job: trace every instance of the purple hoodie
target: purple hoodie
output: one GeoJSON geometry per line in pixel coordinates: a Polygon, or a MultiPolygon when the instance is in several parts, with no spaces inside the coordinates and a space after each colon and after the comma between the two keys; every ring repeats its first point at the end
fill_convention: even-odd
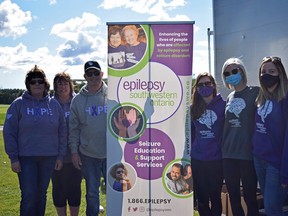
{"type": "Polygon", "coordinates": [[[72,163],[70,148],[69,150],[68,145],[69,129],[69,122],[70,110],[70,106],[72,98],[76,95],[74,92],[73,92],[69,101],[65,103],[61,102],[61,101],[57,95],[54,95],[54,97],[51,97],[57,100],[58,101],[62,108],[64,117],[66,121],[67,135],[67,147],[65,155],[63,161],[65,163],[72,163]]]}
{"type": "Polygon", "coordinates": [[[279,102],[272,100],[267,100],[263,106],[258,107],[257,111],[255,115],[255,128],[253,138],[253,154],[257,157],[268,162],[268,163],[276,168],[280,171],[281,179],[281,183],[286,184],[288,183],[288,129],[287,125],[288,115],[287,109],[288,105],[288,99],[287,97],[279,102]]]}
{"type": "Polygon", "coordinates": [[[222,159],[221,148],[221,143],[224,123],[225,117],[224,113],[225,109],[225,102],[219,93],[208,105],[204,113],[201,117],[196,120],[191,122],[191,137],[192,137],[191,141],[192,143],[191,148],[191,152],[190,154],[192,159],[195,159],[205,161],[219,160],[222,159]]]}
{"type": "Polygon", "coordinates": [[[63,160],[67,146],[67,132],[65,118],[61,107],[57,101],[48,95],[40,100],[36,99],[29,94],[26,90],[23,95],[12,102],[12,103],[7,111],[5,123],[4,124],[3,133],[5,149],[12,163],[18,161],[18,156],[56,156],[60,159],[63,160]]]}

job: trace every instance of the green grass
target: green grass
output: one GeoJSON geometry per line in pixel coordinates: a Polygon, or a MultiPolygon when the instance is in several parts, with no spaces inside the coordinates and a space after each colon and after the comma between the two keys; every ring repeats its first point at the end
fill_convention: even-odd
{"type": "MultiPolygon", "coordinates": [[[[19,215],[20,197],[20,191],[18,181],[17,174],[11,171],[10,165],[10,161],[7,155],[4,150],[4,145],[2,131],[0,131],[0,216],[12,216],[19,215]]],[[[47,194],[47,203],[45,216],[55,216],[57,215],[52,201],[51,184],[50,182],[49,188],[47,194]]],[[[85,182],[83,179],[82,184],[82,197],[80,209],[80,216],[84,216],[85,214],[86,203],[85,198],[85,182]]],[[[100,200],[102,206],[106,209],[106,195],[101,193],[100,194],[100,200]]],[[[106,212],[99,215],[106,216],[106,212]]]]}
{"type": "Polygon", "coordinates": [[[0,104],[0,125],[4,125],[5,118],[7,110],[9,106],[10,105],[6,105],[0,104]]]}

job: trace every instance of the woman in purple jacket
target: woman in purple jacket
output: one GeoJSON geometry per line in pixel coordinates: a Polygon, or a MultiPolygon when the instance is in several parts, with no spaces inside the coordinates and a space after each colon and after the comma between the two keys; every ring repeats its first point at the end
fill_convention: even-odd
{"type": "MultiPolygon", "coordinates": [[[[52,177],[52,192],[53,202],[55,207],[57,211],[58,216],[67,216],[67,204],[69,205],[70,215],[73,216],[78,216],[81,202],[81,187],[82,175],[80,170],[76,169],[73,165],[70,150],[67,146],[66,154],[63,160],[63,166],[61,170],[54,170],[52,177]]],[[[64,118],[66,119],[67,131],[68,131],[69,118],[70,112],[70,107],[71,101],[75,94],[73,82],[69,74],[62,72],[55,75],[53,83],[55,93],[54,98],[58,101],[61,106],[63,110],[64,118]]]]}
{"type": "Polygon", "coordinates": [[[53,170],[60,170],[62,166],[67,144],[67,131],[62,109],[58,102],[50,97],[48,93],[50,85],[43,70],[36,66],[26,73],[25,85],[27,89],[22,96],[18,98],[12,103],[7,111],[6,119],[4,125],[3,132],[5,149],[11,161],[11,165],[12,171],[18,174],[18,176],[21,192],[20,216],[44,216],[46,205],[46,193],[53,170]]]}
{"type": "Polygon", "coordinates": [[[287,96],[288,88],[288,82],[285,70],[280,58],[276,57],[265,57],[261,63],[259,71],[260,91],[256,101],[257,107],[257,111],[255,115],[255,129],[253,137],[253,145],[254,163],[261,190],[264,196],[264,202],[265,212],[267,216],[280,216],[284,215],[282,211],[283,204],[287,195],[288,173],[288,139],[287,141],[288,129],[287,124],[288,118],[288,114],[287,110],[288,106],[288,100],[287,96]]]}
{"type": "Polygon", "coordinates": [[[191,123],[192,144],[191,149],[191,160],[192,172],[194,183],[194,187],[198,203],[198,210],[201,216],[221,216],[222,211],[221,192],[223,182],[222,165],[221,144],[224,122],[224,117],[225,103],[220,94],[217,94],[215,79],[207,73],[203,73],[198,75],[194,86],[192,90],[191,123]]]}

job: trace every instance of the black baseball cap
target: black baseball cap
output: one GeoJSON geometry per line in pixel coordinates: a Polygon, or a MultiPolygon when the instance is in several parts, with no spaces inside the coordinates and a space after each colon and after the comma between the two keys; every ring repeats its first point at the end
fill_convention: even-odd
{"type": "Polygon", "coordinates": [[[100,71],[101,71],[101,68],[98,62],[96,61],[89,61],[85,63],[84,68],[84,72],[85,72],[90,69],[94,69],[100,71]]]}

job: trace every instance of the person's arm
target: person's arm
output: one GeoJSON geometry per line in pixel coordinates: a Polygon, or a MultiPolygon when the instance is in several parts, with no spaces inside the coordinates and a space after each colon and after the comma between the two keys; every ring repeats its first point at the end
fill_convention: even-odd
{"type": "Polygon", "coordinates": [[[127,177],[123,177],[125,178],[120,181],[122,185],[123,192],[125,191],[129,191],[127,190],[131,189],[131,185],[130,181],[127,177]]]}
{"type": "Polygon", "coordinates": [[[140,121],[140,119],[138,118],[135,123],[129,126],[128,129],[127,128],[129,138],[134,137],[137,135],[137,131],[136,131],[139,125],[140,121]]]}
{"type": "Polygon", "coordinates": [[[67,142],[68,144],[67,135],[68,131],[66,121],[64,116],[64,112],[60,106],[59,104],[59,113],[60,111],[59,120],[59,127],[58,131],[59,137],[59,159],[63,160],[64,155],[65,156],[67,149],[67,142]]]}
{"type": "Polygon", "coordinates": [[[281,163],[280,170],[280,179],[282,188],[286,188],[288,184],[288,113],[286,110],[288,106],[288,98],[287,95],[283,102],[282,110],[284,110],[284,112],[281,112],[284,114],[283,118],[284,116],[286,126],[285,128],[284,143],[283,147],[281,163]]]}
{"type": "Polygon", "coordinates": [[[21,117],[20,110],[22,101],[21,100],[17,100],[12,103],[8,109],[6,114],[6,118],[4,123],[3,132],[4,144],[5,150],[11,162],[11,167],[12,171],[17,173],[21,171],[21,166],[19,162],[18,155],[19,151],[18,146],[18,139],[19,123],[20,115],[21,117]]]}
{"type": "Polygon", "coordinates": [[[123,121],[127,119],[126,118],[124,108],[121,108],[118,112],[117,117],[114,117],[113,120],[115,125],[119,131],[118,134],[121,137],[126,138],[126,134],[127,130],[126,126],[123,123],[123,121]]]}
{"type": "Polygon", "coordinates": [[[74,100],[72,100],[70,108],[69,125],[69,137],[68,141],[72,156],[72,162],[75,168],[77,169],[81,169],[81,165],[82,165],[80,157],[78,153],[79,142],[80,138],[80,121],[78,115],[76,104],[74,100]]]}

